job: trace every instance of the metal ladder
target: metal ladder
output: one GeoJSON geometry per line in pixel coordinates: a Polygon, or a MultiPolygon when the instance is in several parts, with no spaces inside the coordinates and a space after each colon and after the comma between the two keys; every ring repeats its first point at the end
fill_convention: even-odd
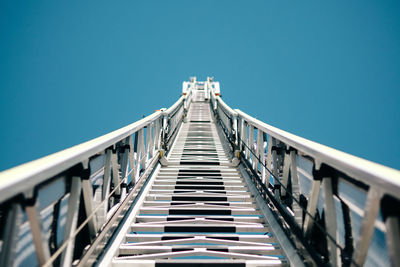
{"type": "Polygon", "coordinates": [[[192,77],[182,83],[182,94],[172,106],[158,110],[146,117],[102,136],[34,161],[0,172],[0,266],[67,266],[82,267],[186,265],[203,266],[225,265],[236,266],[258,266],[279,265],[302,266],[400,266],[400,171],[371,162],[295,135],[261,121],[238,109],[233,109],[221,99],[219,82],[210,77],[204,82],[192,77]]]}
{"type": "Polygon", "coordinates": [[[231,163],[231,155],[223,145],[208,102],[193,102],[189,110],[187,122],[183,123],[169,154],[167,166],[162,166],[153,174],[154,178],[148,185],[149,189],[131,222],[118,251],[112,261],[114,266],[167,266],[186,265],[207,266],[214,265],[255,266],[286,265],[285,257],[267,223],[257,208],[245,181],[236,166],[231,163]]]}

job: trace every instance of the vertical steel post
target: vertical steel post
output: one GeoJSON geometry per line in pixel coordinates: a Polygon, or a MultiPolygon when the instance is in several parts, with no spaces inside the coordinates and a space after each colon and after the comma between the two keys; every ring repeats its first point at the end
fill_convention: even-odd
{"type": "MultiPolygon", "coordinates": [[[[336,211],[334,201],[332,178],[330,177],[324,177],[322,182],[324,195],[324,207],[325,225],[327,233],[333,238],[337,241],[337,232],[336,215],[336,211]]],[[[327,241],[329,256],[329,260],[332,266],[341,266],[340,261],[339,252],[340,252],[338,248],[333,240],[327,236],[327,241]]]]}
{"type": "Polygon", "coordinates": [[[262,138],[262,148],[260,158],[262,163],[261,167],[262,171],[261,170],[262,176],[262,183],[264,184],[266,183],[267,171],[265,166],[268,166],[266,162],[266,155],[265,150],[267,145],[266,140],[266,135],[263,131],[262,133],[263,137],[262,138]]]}
{"type": "Polygon", "coordinates": [[[274,194],[276,198],[278,201],[279,202],[281,201],[280,192],[280,184],[278,178],[279,180],[278,164],[277,147],[277,141],[276,139],[272,137],[272,149],[271,147],[272,155],[273,172],[274,176],[274,194]]]}
{"type": "Polygon", "coordinates": [[[386,226],[386,232],[387,246],[388,248],[392,266],[400,266],[400,221],[399,217],[393,216],[389,216],[386,220],[385,224],[386,226]]]}
{"type": "Polygon", "coordinates": [[[5,225],[4,227],[2,244],[0,254],[0,266],[14,266],[14,262],[16,254],[17,245],[18,241],[20,226],[22,222],[22,211],[21,206],[18,202],[13,202],[9,207],[9,209],[6,215],[5,225]]]}
{"type": "Polygon", "coordinates": [[[256,155],[259,160],[259,162],[257,159],[255,166],[255,170],[258,171],[260,165],[261,171],[263,167],[261,163],[262,163],[262,155],[264,154],[263,151],[264,143],[263,136],[263,132],[259,129],[257,129],[257,144],[256,155]]]}
{"type": "Polygon", "coordinates": [[[93,214],[91,218],[88,223],[88,224],[90,235],[91,240],[93,240],[98,230],[98,227],[96,214],[94,214],[93,215],[95,207],[93,201],[93,191],[91,182],[89,178],[87,179],[82,179],[82,189],[83,193],[85,210],[86,212],[86,216],[88,217],[93,214]]]}
{"type": "Polygon", "coordinates": [[[118,185],[118,188],[117,186],[120,182],[119,166],[118,161],[118,152],[116,147],[115,147],[111,156],[112,172],[112,178],[114,186],[115,187],[117,187],[116,191],[114,192],[118,195],[122,194],[121,193],[121,189],[118,185]]]}
{"type": "Polygon", "coordinates": [[[245,132],[245,123],[243,118],[240,118],[240,128],[239,139],[240,137],[239,149],[240,151],[244,151],[245,152],[244,146],[245,132]]]}
{"type": "MultiPolygon", "coordinates": [[[[103,185],[103,192],[102,199],[104,200],[107,198],[110,191],[111,177],[111,164],[112,150],[110,149],[106,149],[105,153],[106,155],[106,159],[104,168],[103,185]]],[[[108,207],[107,202],[105,206],[106,212],[108,209],[108,207]]]]}
{"type": "Polygon", "coordinates": [[[370,188],[368,192],[366,202],[364,215],[362,220],[360,229],[355,248],[353,257],[353,261],[360,266],[364,265],[370,243],[375,227],[375,221],[379,213],[380,207],[380,201],[382,197],[382,193],[376,188],[370,188]]]}
{"type": "Polygon", "coordinates": [[[153,149],[152,145],[153,141],[152,134],[152,123],[149,123],[146,127],[146,162],[147,162],[152,158],[153,154],[153,149]]]}
{"type": "MultiPolygon", "coordinates": [[[[289,153],[282,152],[285,153],[283,158],[284,158],[283,162],[283,166],[282,181],[281,181],[285,188],[286,187],[287,189],[289,182],[289,177],[290,167],[291,165],[289,153]]],[[[284,188],[281,188],[281,194],[282,196],[286,196],[287,192],[284,188]]]]}
{"type": "Polygon", "coordinates": [[[67,240],[72,236],[76,229],[78,217],[79,207],[79,201],[81,193],[81,181],[80,177],[71,177],[72,182],[71,187],[66,218],[66,220],[63,240],[68,242],[68,244],[63,252],[61,256],[61,266],[66,267],[71,266],[72,260],[75,241],[75,238],[68,241],[67,240]]]}
{"type": "Polygon", "coordinates": [[[235,146],[236,148],[234,149],[238,149],[238,144],[239,146],[238,139],[238,121],[237,114],[234,114],[232,118],[233,126],[233,133],[235,142],[235,146]]]}
{"type": "Polygon", "coordinates": [[[135,184],[134,176],[135,174],[135,167],[134,150],[133,137],[131,134],[129,137],[128,143],[130,148],[129,153],[129,166],[131,179],[130,183],[135,184]]]}
{"type": "Polygon", "coordinates": [[[168,122],[168,115],[165,111],[165,108],[162,112],[162,129],[163,127],[162,134],[162,140],[163,148],[166,149],[168,136],[168,129],[169,131],[168,122]]]}
{"type": "Polygon", "coordinates": [[[26,213],[30,226],[33,240],[36,252],[36,254],[39,265],[44,265],[50,257],[49,244],[45,234],[43,232],[43,227],[41,218],[37,208],[38,204],[36,196],[32,203],[29,203],[25,208],[26,213]]]}
{"type": "Polygon", "coordinates": [[[254,153],[251,152],[254,152],[254,126],[252,125],[250,125],[249,135],[248,144],[249,149],[249,153],[248,157],[252,165],[253,169],[255,169],[255,160],[254,153]]]}
{"type": "Polygon", "coordinates": [[[305,216],[304,223],[304,227],[303,229],[306,237],[310,237],[314,223],[314,219],[317,211],[317,207],[319,196],[321,184],[321,180],[313,180],[309,199],[308,200],[307,209],[307,213],[305,216]]]}
{"type": "MultiPolygon", "coordinates": [[[[272,161],[273,163],[272,154],[272,136],[270,135],[268,135],[267,149],[267,154],[266,165],[270,171],[272,168],[272,161]]],[[[270,182],[271,174],[269,174],[266,182],[269,184],[270,182]]]]}
{"type": "MultiPolygon", "coordinates": [[[[300,201],[300,188],[297,170],[297,151],[294,149],[290,149],[290,159],[291,165],[290,163],[290,168],[291,176],[290,174],[291,181],[292,193],[293,197],[297,199],[297,201],[300,201]]],[[[298,225],[301,226],[302,224],[302,210],[298,203],[299,202],[293,201],[292,207],[295,215],[295,219],[298,225]]]]}
{"type": "Polygon", "coordinates": [[[153,122],[155,123],[154,128],[154,151],[158,151],[160,148],[159,143],[160,137],[159,132],[160,134],[159,119],[157,119],[153,122]]]}
{"type": "Polygon", "coordinates": [[[139,178],[141,169],[144,169],[146,164],[146,155],[144,149],[144,130],[143,128],[138,131],[137,148],[137,163],[136,167],[135,184],[139,178]]]}
{"type": "MultiPolygon", "coordinates": [[[[121,162],[121,177],[122,183],[125,183],[125,185],[127,184],[129,168],[129,155],[130,151],[129,142],[129,138],[128,136],[125,140],[123,148],[124,151],[123,152],[121,162]]],[[[120,202],[122,202],[126,195],[127,191],[127,190],[126,186],[125,186],[121,188],[121,193],[120,202]]]]}
{"type": "Polygon", "coordinates": [[[244,141],[246,146],[245,147],[245,158],[248,159],[249,157],[250,152],[249,151],[249,130],[247,122],[245,122],[245,128],[244,126],[245,130],[244,137],[245,137],[244,141]]]}

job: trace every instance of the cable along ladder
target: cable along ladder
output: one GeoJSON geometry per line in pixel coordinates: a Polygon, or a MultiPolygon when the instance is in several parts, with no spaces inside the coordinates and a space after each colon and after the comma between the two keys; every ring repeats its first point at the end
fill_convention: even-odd
{"type": "Polygon", "coordinates": [[[197,81],[195,77],[183,82],[182,95],[169,109],[162,109],[132,124],[82,144],[0,173],[0,266],[239,266],[400,266],[400,172],[395,170],[342,152],[294,135],[264,123],[237,109],[233,110],[221,99],[219,83],[210,78],[205,81],[197,81]]]}

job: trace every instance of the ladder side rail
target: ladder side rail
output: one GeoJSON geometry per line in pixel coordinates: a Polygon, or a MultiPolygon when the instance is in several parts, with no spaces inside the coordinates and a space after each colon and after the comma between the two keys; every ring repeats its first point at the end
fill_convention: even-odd
{"type": "MultiPolygon", "coordinates": [[[[369,246],[376,246],[378,241],[373,239],[373,235],[389,232],[390,236],[386,234],[388,253],[393,264],[399,261],[397,254],[392,252],[399,248],[400,234],[396,227],[391,226],[390,222],[399,220],[400,216],[399,208],[400,198],[400,172],[396,170],[362,159],[291,134],[264,123],[246,114],[239,110],[235,110],[240,121],[258,129],[259,133],[266,134],[276,141],[272,145],[272,168],[264,163],[264,167],[269,170],[275,181],[273,190],[277,205],[294,219],[289,223],[297,225],[297,229],[303,229],[300,239],[310,238],[312,233],[321,232],[327,241],[317,242],[314,253],[324,256],[326,260],[337,266],[360,266],[366,263],[369,246]],[[301,193],[297,171],[298,167],[296,160],[300,157],[311,159],[313,165],[311,175],[312,190],[318,190],[313,187],[317,184],[321,194],[301,193]],[[365,201],[361,203],[352,203],[349,193],[342,190],[347,186],[365,197],[365,201]],[[357,213],[361,218],[360,223],[361,227],[352,229],[351,220],[343,206],[350,207],[350,213],[357,213]],[[385,206],[382,201],[387,198],[391,199],[390,209],[385,206]],[[298,210],[303,210],[303,220],[298,210]],[[340,232],[339,225],[346,230],[340,232]],[[388,223],[386,228],[384,223],[387,219],[388,223]],[[320,223],[323,216],[325,223],[320,223]],[[374,196],[372,201],[370,195],[374,196]]],[[[239,137],[239,141],[243,142],[252,155],[252,159],[258,158],[259,164],[263,162],[260,155],[247,139],[239,137]]]]}
{"type": "Polygon", "coordinates": [[[214,112],[214,113],[223,124],[224,131],[226,131],[226,134],[229,133],[229,138],[233,145],[235,150],[237,150],[238,142],[237,143],[238,137],[238,124],[237,113],[232,109],[225,103],[223,102],[218,93],[214,91],[213,87],[210,87],[211,91],[210,95],[211,99],[210,103],[214,112]]]}
{"type": "Polygon", "coordinates": [[[163,123],[164,135],[163,134],[164,141],[163,146],[164,144],[164,149],[168,150],[169,146],[179,127],[184,117],[184,105],[182,101],[176,108],[169,113],[166,110],[163,114],[165,119],[166,118],[163,123]]]}
{"type": "MultiPolygon", "coordinates": [[[[273,177],[274,180],[279,179],[277,176],[278,168],[277,163],[280,163],[276,154],[273,159],[270,155],[269,158],[275,172],[271,172],[267,167],[266,150],[270,153],[275,150],[273,144],[278,143],[266,140],[275,140],[275,139],[256,126],[248,122],[245,118],[238,116],[238,113],[225,104],[223,100],[219,96],[212,93],[211,96],[211,104],[228,140],[232,143],[232,134],[235,134],[236,145],[232,147],[239,150],[241,160],[246,163],[244,164],[253,171],[253,176],[257,175],[257,179],[253,179],[257,187],[266,202],[268,198],[273,197],[274,199],[273,203],[279,206],[281,212],[285,213],[283,217],[294,221],[291,214],[286,210],[286,206],[281,205],[280,198],[280,191],[279,183],[275,181],[272,185],[267,177],[273,177]],[[234,133],[227,123],[227,118],[234,118],[236,125],[236,130],[234,133]],[[258,165],[260,165],[260,170],[258,165]]],[[[301,228],[290,222],[289,225],[294,225],[291,231],[296,232],[301,232],[301,228]]],[[[288,234],[293,236],[293,233],[288,234]]],[[[315,261],[318,263],[321,261],[315,261]]]]}
{"type": "Polygon", "coordinates": [[[224,103],[220,96],[212,92],[210,102],[223,127],[230,130],[225,132],[229,140],[231,130],[227,121],[227,117],[234,116],[241,126],[248,125],[250,133],[244,129],[240,129],[238,137],[239,147],[245,150],[244,159],[252,161],[250,165],[257,172],[254,157],[267,170],[275,182],[269,185],[265,176],[261,174],[261,181],[269,186],[279,205],[293,218],[292,223],[296,224],[298,229],[302,229],[301,239],[310,238],[312,232],[321,231],[326,235],[324,243],[324,251],[316,249],[317,254],[324,254],[325,258],[338,266],[361,265],[365,263],[368,250],[374,233],[377,229],[391,234],[387,238],[387,244],[392,264],[399,262],[399,257],[394,251],[399,250],[400,240],[400,234],[397,228],[400,217],[399,207],[400,199],[400,172],[396,170],[351,155],[294,135],[264,123],[246,114],[238,109],[234,110],[224,103]],[[304,159],[311,159],[313,164],[311,175],[312,191],[308,194],[302,194],[298,170],[297,158],[304,159]],[[370,205],[370,200],[364,202],[365,212],[360,212],[356,205],[347,199],[350,197],[338,191],[338,187],[342,187],[345,182],[366,196],[374,195],[374,205],[370,205]],[[262,134],[276,142],[268,144],[267,155],[267,162],[265,162],[265,155],[261,156],[260,151],[252,143],[253,128],[257,129],[257,135],[262,134]],[[352,229],[351,218],[347,207],[350,207],[350,213],[356,210],[361,218],[361,229],[352,229]],[[316,215],[321,216],[321,212],[325,219],[326,227],[317,222],[316,215]],[[391,208],[383,209],[383,200],[391,198],[391,208]],[[343,220],[339,223],[345,230],[339,233],[336,220],[343,220]],[[377,214],[381,214],[386,222],[386,227],[377,214]],[[314,194],[317,187],[321,194],[314,194]],[[268,159],[272,160],[272,164],[268,165],[268,159]],[[328,209],[334,209],[334,211],[324,211],[328,209]],[[323,188],[321,181],[325,180],[323,188]],[[353,253],[356,247],[357,253],[353,253]]]}
{"type": "Polygon", "coordinates": [[[290,147],[294,148],[303,154],[311,157],[315,160],[315,164],[319,166],[323,163],[328,165],[344,173],[360,182],[382,188],[386,193],[396,197],[400,191],[400,171],[360,158],[349,154],[326,146],[306,139],[287,132],[262,122],[237,109],[238,116],[250,124],[275,138],[290,147]]]}
{"type": "MultiPolygon", "coordinates": [[[[156,112],[136,122],[100,137],[28,163],[13,168],[0,173],[0,219],[9,214],[17,214],[15,210],[20,211],[18,216],[7,216],[7,223],[0,227],[1,239],[4,243],[0,252],[0,260],[7,264],[14,260],[9,255],[17,255],[14,261],[17,264],[36,257],[37,264],[50,266],[54,265],[69,265],[73,260],[72,256],[76,250],[85,252],[84,247],[94,242],[99,233],[113,216],[127,194],[134,187],[136,172],[139,177],[144,170],[135,170],[135,166],[145,165],[141,161],[144,155],[149,154],[145,166],[159,155],[158,150],[162,148],[156,143],[162,140],[163,111],[156,112]],[[21,252],[18,243],[23,242],[22,238],[29,238],[28,246],[32,247],[31,254],[21,252]],[[142,133],[147,126],[148,138],[133,138],[140,132],[142,133]],[[142,155],[137,155],[135,150],[138,146],[144,148],[142,155]],[[81,231],[89,224],[90,235],[81,231]],[[66,228],[61,226],[61,222],[67,220],[66,228]],[[21,237],[22,229],[26,229],[26,234],[21,237]]],[[[174,112],[172,119],[176,127],[182,120],[183,107],[187,97],[181,97],[170,111],[174,112]]],[[[190,105],[190,99],[185,105],[190,105]]]]}
{"type": "Polygon", "coordinates": [[[164,144],[164,148],[168,148],[168,146],[171,142],[174,136],[179,128],[180,124],[187,115],[187,111],[192,101],[193,90],[191,86],[188,91],[181,96],[171,107],[167,109],[162,111],[163,121],[162,120],[163,129],[163,133],[162,135],[164,144]]]}
{"type": "Polygon", "coordinates": [[[193,87],[190,87],[190,88],[186,94],[185,96],[184,105],[184,114],[186,117],[187,113],[187,112],[189,108],[193,98],[193,90],[191,88],[193,87]]]}
{"type": "Polygon", "coordinates": [[[56,153],[50,155],[1,172],[0,173],[0,203],[17,195],[26,192],[33,187],[66,170],[82,162],[86,161],[91,157],[104,152],[107,148],[112,146],[146,126],[149,122],[157,120],[161,116],[161,112],[158,111],[138,121],[110,133],[56,153]]]}

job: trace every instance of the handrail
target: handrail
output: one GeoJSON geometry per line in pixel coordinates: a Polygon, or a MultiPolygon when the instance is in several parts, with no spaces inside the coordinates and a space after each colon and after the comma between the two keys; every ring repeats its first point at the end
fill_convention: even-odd
{"type": "Polygon", "coordinates": [[[360,158],[338,150],[298,136],[272,126],[252,117],[239,109],[231,109],[219,96],[215,96],[216,101],[233,117],[240,117],[244,119],[250,124],[266,133],[283,142],[287,145],[296,149],[302,152],[316,160],[318,164],[325,163],[341,171],[354,178],[358,178],[358,181],[386,189],[392,196],[397,197],[400,189],[400,171],[365,159],[360,158]]]}
{"type": "Polygon", "coordinates": [[[233,110],[217,94],[211,93],[211,104],[221,126],[236,155],[241,155],[240,160],[251,173],[252,180],[265,201],[274,205],[277,217],[282,219],[282,225],[288,225],[287,234],[293,238],[298,245],[301,243],[315,263],[322,263],[320,255],[333,266],[349,265],[362,266],[367,260],[371,264],[387,264],[389,259],[395,267],[400,263],[398,252],[400,248],[398,228],[400,219],[400,214],[397,208],[400,204],[400,171],[346,153],[295,135],[267,124],[237,109],[233,110]],[[367,253],[370,246],[381,249],[379,253],[385,254],[389,257],[378,263],[367,253]],[[387,242],[386,249],[376,247],[381,245],[373,233],[384,234],[387,242]],[[323,233],[325,238],[309,242],[313,234],[323,233]],[[344,239],[338,239],[339,234],[344,239]]]}
{"type": "Polygon", "coordinates": [[[215,94],[215,92],[212,87],[211,90],[211,99],[214,100],[210,103],[214,104],[213,101],[215,102],[215,101],[219,103],[226,111],[232,115],[230,116],[237,116],[237,113],[224,102],[220,96],[215,94]]]}
{"type": "Polygon", "coordinates": [[[184,96],[183,94],[173,105],[164,111],[164,114],[168,115],[172,113],[174,113],[174,112],[179,106],[180,105],[181,105],[186,98],[185,94],[184,96]]]}
{"type": "Polygon", "coordinates": [[[135,132],[149,123],[159,118],[163,113],[168,115],[175,112],[187,97],[183,95],[170,107],[163,112],[157,111],[150,115],[138,121],[112,132],[72,147],[24,164],[15,167],[4,171],[0,172],[0,202],[20,193],[24,193],[35,185],[44,181],[48,178],[57,174],[81,162],[122,140],[135,132]]]}
{"type": "Polygon", "coordinates": [[[164,148],[167,148],[170,142],[172,141],[180,124],[182,117],[186,115],[187,109],[191,102],[192,88],[187,93],[183,95],[169,108],[163,111],[163,116],[164,126],[164,134],[167,134],[169,137],[164,140],[164,148]]]}
{"type": "Polygon", "coordinates": [[[384,189],[393,196],[397,198],[400,188],[400,171],[372,162],[326,146],[295,135],[272,126],[250,116],[239,109],[235,109],[236,113],[250,124],[268,134],[283,142],[287,145],[305,153],[307,155],[312,157],[320,163],[325,163],[345,173],[351,177],[356,179],[361,182],[376,186],[384,189]]]}
{"type": "Polygon", "coordinates": [[[53,176],[83,161],[122,140],[161,116],[161,111],[157,111],[152,114],[138,121],[112,132],[83,143],[50,155],[1,172],[0,173],[0,202],[1,202],[17,194],[24,193],[35,185],[40,183],[53,176]]]}
{"type": "Polygon", "coordinates": [[[236,111],[231,108],[224,102],[220,96],[216,96],[216,98],[219,104],[229,113],[230,113],[231,116],[236,117],[238,115],[236,111]]]}
{"type": "Polygon", "coordinates": [[[166,141],[173,139],[174,132],[183,120],[185,115],[184,109],[190,104],[189,96],[182,96],[169,108],[160,110],[138,121],[112,132],[64,150],[19,166],[0,172],[0,218],[2,222],[6,220],[0,230],[8,229],[1,238],[2,246],[0,253],[0,265],[9,266],[13,265],[18,253],[25,261],[29,255],[21,253],[15,249],[23,237],[19,236],[20,228],[29,224],[29,233],[32,237],[37,259],[38,265],[51,264],[57,257],[64,267],[70,265],[74,258],[83,255],[73,254],[73,249],[75,245],[85,246],[94,242],[99,232],[108,222],[112,218],[124,216],[118,207],[131,195],[132,190],[138,190],[143,177],[158,162],[159,152],[166,141]],[[48,234],[56,237],[62,221],[65,221],[64,229],[64,239],[48,238],[48,234]],[[50,229],[46,228],[44,221],[49,211],[53,219],[50,229]],[[88,228],[89,232],[81,232],[83,228],[88,228]],[[59,248],[59,241],[64,241],[59,248]]]}
{"type": "MultiPolygon", "coordinates": [[[[334,266],[339,266],[341,261],[347,264],[363,265],[367,256],[367,251],[376,227],[385,232],[392,262],[400,261],[398,254],[400,247],[398,230],[400,215],[396,208],[400,205],[400,171],[340,151],[295,135],[265,123],[237,109],[231,109],[211,87],[211,102],[216,116],[235,154],[245,166],[250,178],[263,198],[270,203],[278,219],[286,222],[288,234],[293,240],[295,235],[307,249],[320,246],[328,252],[318,252],[334,266]],[[352,203],[339,188],[345,186],[363,195],[364,206],[352,203]],[[341,244],[337,236],[337,216],[341,216],[343,223],[342,228],[346,228],[345,244],[341,244]],[[317,227],[327,239],[313,245],[308,240],[317,227]],[[355,224],[361,225],[357,234],[351,225],[350,212],[356,212],[362,221],[355,224]],[[300,179],[309,179],[310,190],[301,189],[300,179]],[[335,201],[339,201],[342,209],[337,212],[335,201]],[[319,216],[325,216],[321,225],[319,216]],[[309,165],[307,171],[302,164],[309,165]],[[353,248],[353,237],[357,239],[353,248]]],[[[167,109],[163,109],[127,126],[86,142],[34,161],[0,172],[0,219],[6,223],[0,228],[4,233],[0,255],[0,265],[13,265],[13,255],[17,253],[15,248],[24,237],[19,236],[21,227],[28,222],[39,264],[54,262],[57,257],[64,267],[74,261],[73,246],[101,243],[98,232],[110,222],[122,218],[124,212],[123,203],[137,193],[150,171],[157,163],[160,149],[167,149],[174,139],[191,103],[192,91],[191,89],[167,109]],[[48,233],[57,234],[58,224],[65,219],[64,239],[60,240],[48,238],[48,233]],[[54,220],[50,229],[43,228],[46,214],[50,210],[54,220]],[[57,183],[58,192],[55,196],[39,195],[57,183]],[[89,230],[89,234],[76,235],[85,227],[89,230]],[[52,202],[45,204],[39,203],[44,198],[52,202]],[[67,207],[67,212],[61,215],[61,210],[67,207]],[[61,247],[56,243],[60,241],[64,242],[61,247]],[[80,225],[76,231],[79,215],[80,225]]],[[[232,165],[240,162],[236,158],[232,165]]]]}

